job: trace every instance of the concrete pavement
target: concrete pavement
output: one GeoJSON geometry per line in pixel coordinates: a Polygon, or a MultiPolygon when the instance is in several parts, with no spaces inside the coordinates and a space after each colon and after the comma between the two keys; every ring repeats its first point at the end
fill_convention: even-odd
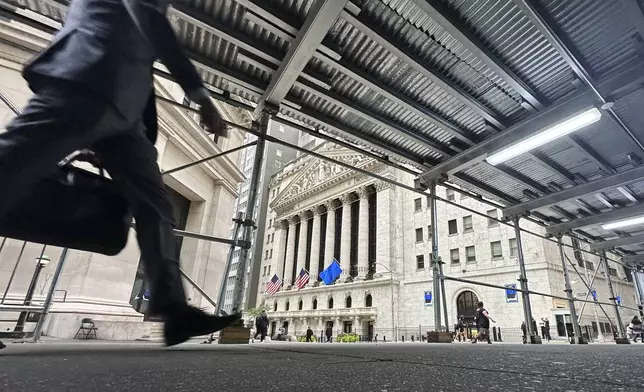
{"type": "Polygon", "coordinates": [[[644,391],[644,375],[641,370],[644,357],[644,344],[626,346],[608,345],[573,346],[569,345],[455,344],[341,344],[269,343],[238,346],[186,344],[170,349],[148,343],[68,342],[49,342],[37,344],[11,344],[0,352],[0,391],[49,391],[53,392],[96,391],[263,391],[350,392],[437,391],[559,391],[569,392],[644,391]]]}

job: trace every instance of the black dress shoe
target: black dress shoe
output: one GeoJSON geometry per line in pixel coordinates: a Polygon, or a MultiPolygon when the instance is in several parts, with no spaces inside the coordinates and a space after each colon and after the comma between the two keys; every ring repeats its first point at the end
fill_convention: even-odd
{"type": "Polygon", "coordinates": [[[201,336],[213,333],[225,328],[241,318],[241,313],[234,314],[221,317],[207,314],[197,308],[186,306],[185,308],[167,315],[164,327],[164,334],[166,346],[172,346],[182,343],[195,336],[201,336]]]}
{"type": "Polygon", "coordinates": [[[2,349],[6,348],[6,345],[2,343],[4,342],[0,341],[0,349],[2,349]]]}

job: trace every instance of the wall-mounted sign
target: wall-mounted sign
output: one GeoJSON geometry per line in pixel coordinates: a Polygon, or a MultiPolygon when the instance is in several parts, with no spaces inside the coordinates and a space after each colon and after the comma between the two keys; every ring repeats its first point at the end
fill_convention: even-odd
{"type": "Polygon", "coordinates": [[[427,306],[432,306],[432,291],[425,291],[424,294],[424,305],[427,306]]]}
{"type": "Polygon", "coordinates": [[[516,289],[516,284],[506,284],[505,287],[507,287],[505,292],[506,296],[506,302],[509,303],[517,303],[518,301],[518,297],[516,289]]]}

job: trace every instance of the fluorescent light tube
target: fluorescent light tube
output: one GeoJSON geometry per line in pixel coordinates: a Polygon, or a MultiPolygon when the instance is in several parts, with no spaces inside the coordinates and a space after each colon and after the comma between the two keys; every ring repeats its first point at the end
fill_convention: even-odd
{"type": "Polygon", "coordinates": [[[610,223],[602,225],[601,227],[605,230],[611,230],[635,225],[642,224],[644,223],[644,216],[638,216],[640,217],[631,218],[610,223]]]}
{"type": "Polygon", "coordinates": [[[497,165],[517,156],[564,136],[598,121],[601,117],[601,113],[597,108],[593,108],[576,116],[551,127],[539,133],[491,155],[486,159],[489,164],[493,165],[497,165]]]}

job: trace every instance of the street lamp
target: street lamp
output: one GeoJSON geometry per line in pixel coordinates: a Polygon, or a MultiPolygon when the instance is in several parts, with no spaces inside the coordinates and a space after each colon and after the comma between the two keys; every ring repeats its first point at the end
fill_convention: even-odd
{"type": "Polygon", "coordinates": [[[397,341],[397,335],[395,332],[394,310],[394,291],[393,272],[390,268],[385,265],[377,262],[374,264],[382,266],[384,268],[389,272],[390,276],[391,298],[391,316],[392,332],[392,336],[393,334],[395,340],[397,341]]]}
{"type": "MultiPolygon", "coordinates": [[[[37,259],[36,257],[37,262],[36,267],[29,286],[27,292],[23,305],[27,306],[31,305],[32,298],[35,291],[38,278],[40,273],[46,266],[50,262],[50,258],[42,253],[37,259]]],[[[14,327],[14,332],[23,332],[25,323],[29,312],[24,311],[21,312],[15,328],[14,327]]]]}

